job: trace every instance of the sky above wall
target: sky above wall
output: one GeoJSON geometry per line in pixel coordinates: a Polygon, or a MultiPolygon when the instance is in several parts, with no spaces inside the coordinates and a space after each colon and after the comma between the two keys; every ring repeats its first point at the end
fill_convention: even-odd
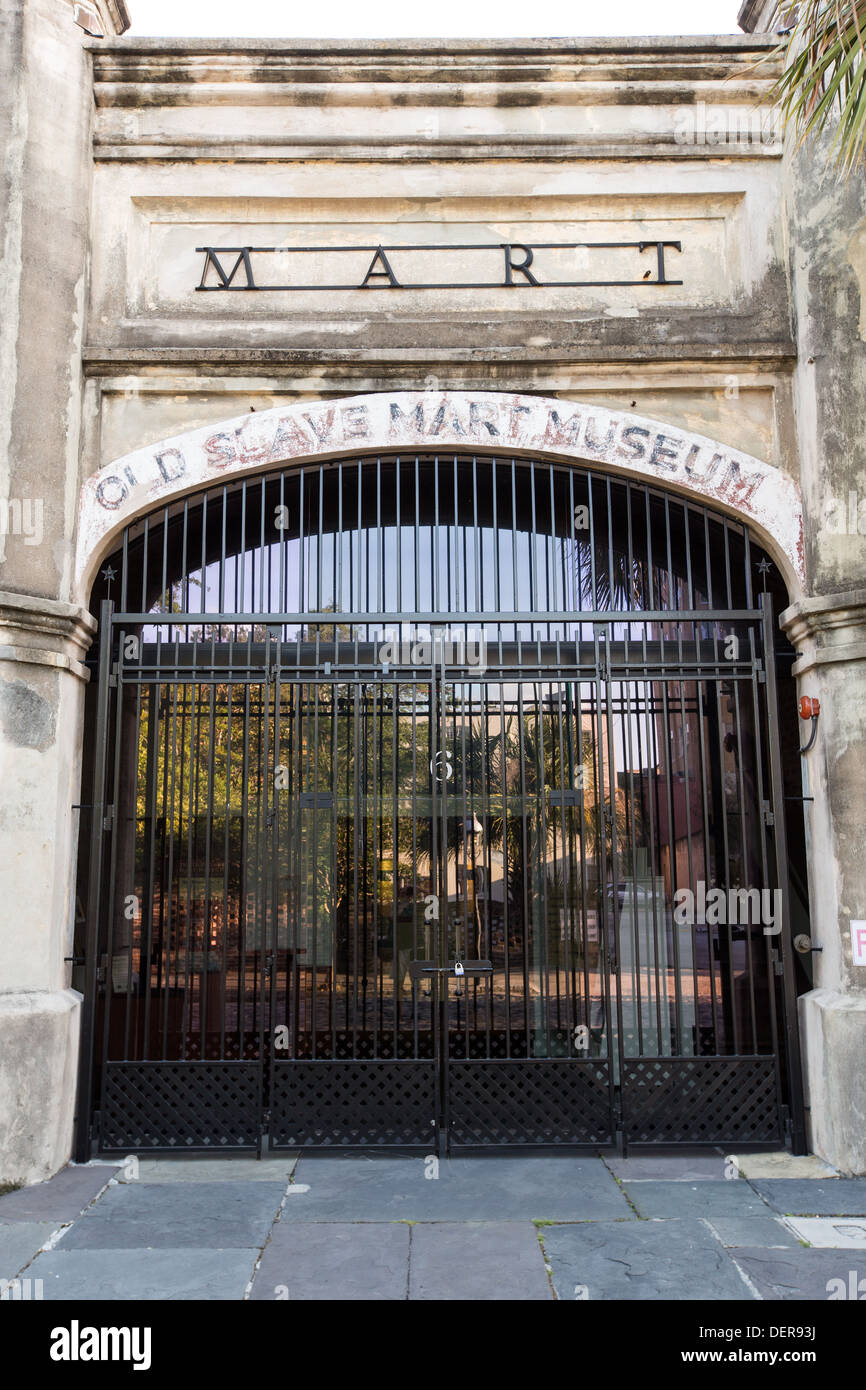
{"type": "Polygon", "coordinates": [[[353,38],[614,36],[741,33],[736,19],[742,0],[602,0],[449,0],[428,0],[422,4],[407,4],[405,0],[318,0],[312,5],[287,4],[284,0],[128,0],[134,35],[224,37],[353,38]]]}

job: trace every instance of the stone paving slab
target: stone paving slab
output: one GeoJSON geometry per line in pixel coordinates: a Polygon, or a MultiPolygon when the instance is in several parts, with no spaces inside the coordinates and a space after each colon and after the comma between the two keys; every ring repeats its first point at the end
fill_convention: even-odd
{"type": "Polygon", "coordinates": [[[117,1176],[118,1182],[137,1181],[146,1183],[252,1181],[288,1184],[297,1163],[297,1157],[283,1158],[251,1159],[227,1156],[223,1158],[155,1158],[138,1160],[138,1178],[126,1178],[122,1169],[117,1176]]]}
{"type": "Polygon", "coordinates": [[[281,1183],[237,1182],[174,1184],[145,1184],[140,1182],[114,1186],[62,1237],[60,1249],[155,1249],[208,1248],[229,1250],[263,1247],[286,1190],[281,1183]]]}
{"type": "Polygon", "coordinates": [[[253,1249],[64,1249],[62,1245],[37,1257],[26,1273],[28,1277],[42,1279],[44,1300],[174,1301],[183,1300],[240,1301],[252,1276],[257,1251],[253,1249]]]}
{"type": "Polygon", "coordinates": [[[810,1179],[831,1178],[837,1176],[837,1170],[816,1155],[793,1155],[784,1150],[771,1152],[739,1154],[732,1155],[741,1174],[750,1179],[810,1179]]]}
{"type": "Polygon", "coordinates": [[[0,1223],[0,1279],[12,1279],[31,1261],[38,1251],[51,1237],[57,1229],[57,1222],[29,1222],[17,1221],[8,1223],[0,1223]]]}
{"type": "Polygon", "coordinates": [[[822,1181],[798,1180],[752,1180],[752,1187],[766,1199],[772,1208],[781,1214],[790,1215],[866,1216],[866,1178],[832,1179],[822,1181]]]}
{"type": "Polygon", "coordinates": [[[644,1181],[626,1184],[626,1193],[642,1218],[706,1217],[712,1220],[717,1216],[767,1216],[773,1213],[743,1178],[717,1182],[705,1181],[694,1183],[663,1181],[644,1181]]]}
{"type": "Polygon", "coordinates": [[[830,1300],[831,1292],[836,1299],[866,1298],[866,1253],[850,1250],[807,1249],[799,1246],[795,1249],[781,1251],[744,1248],[732,1252],[737,1264],[742,1268],[765,1300],[830,1300]]]}
{"type": "Polygon", "coordinates": [[[714,1216],[706,1222],[716,1234],[723,1246],[731,1248],[743,1246],[775,1248],[783,1248],[799,1245],[798,1239],[780,1218],[769,1214],[761,1216],[714,1216]]]}
{"type": "Polygon", "coordinates": [[[701,1154],[693,1157],[677,1155],[656,1155],[624,1158],[605,1157],[604,1163],[612,1173],[623,1182],[638,1181],[725,1181],[726,1156],[701,1154]]]}
{"type": "Polygon", "coordinates": [[[585,1298],[590,1301],[613,1300],[721,1300],[752,1301],[754,1297],[729,1255],[703,1221],[693,1218],[626,1223],[588,1223],[542,1227],[540,1233],[558,1297],[565,1301],[585,1298]]]}
{"type": "MultiPolygon", "coordinates": [[[[785,1223],[795,1237],[807,1242],[813,1247],[842,1249],[847,1248],[866,1250],[866,1220],[853,1218],[817,1217],[786,1217],[785,1223]]],[[[744,1242],[751,1244],[756,1242],[744,1242]]]]}
{"type": "Polygon", "coordinates": [[[58,1224],[74,1221],[89,1205],[114,1175],[115,1169],[109,1166],[91,1167],[82,1165],[66,1167],[50,1180],[21,1188],[0,1197],[0,1222],[29,1222],[52,1221],[58,1224]]]}
{"type": "Polygon", "coordinates": [[[412,1227],[409,1279],[409,1300],[506,1301],[551,1301],[553,1297],[536,1228],[529,1222],[467,1222],[420,1223],[412,1227]]]}
{"type": "Polygon", "coordinates": [[[634,1217],[620,1189],[599,1160],[578,1158],[505,1158],[441,1160],[436,1179],[424,1177],[430,1167],[423,1158],[317,1158],[302,1156],[295,1174],[296,1183],[309,1185],[310,1192],[288,1201],[283,1220],[341,1222],[411,1220],[433,1221],[596,1220],[634,1217]]]}
{"type": "Polygon", "coordinates": [[[403,1223],[384,1224],[364,1223],[305,1223],[281,1221],[274,1227],[253,1284],[251,1299],[259,1301],[363,1300],[382,1301],[407,1299],[411,1226],[403,1223]]]}

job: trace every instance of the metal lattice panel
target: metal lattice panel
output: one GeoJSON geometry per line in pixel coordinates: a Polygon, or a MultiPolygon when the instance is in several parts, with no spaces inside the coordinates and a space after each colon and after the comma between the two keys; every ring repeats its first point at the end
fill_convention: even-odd
{"type": "Polygon", "coordinates": [[[454,1147],[607,1143],[611,1141],[608,1063],[599,1061],[552,1061],[536,1059],[526,1061],[456,1062],[448,1067],[449,1131],[454,1147]]]}
{"type": "Polygon", "coordinates": [[[775,1060],[770,1056],[761,1058],[738,1058],[688,1059],[674,1058],[630,1060],[625,1063],[623,1082],[623,1109],[626,1138],[631,1143],[692,1143],[771,1142],[781,1139],[775,1060]]]}
{"type": "Polygon", "coordinates": [[[107,1063],[103,1091],[100,1146],[102,1150],[197,1148],[230,1149],[257,1147],[261,1131],[261,1065],[238,1062],[181,1062],[107,1063]]]}
{"type": "Polygon", "coordinates": [[[271,1147],[361,1147],[384,1146],[432,1148],[435,1138],[435,1116],[437,1105],[437,1072],[432,1062],[404,1062],[398,1061],[344,1062],[325,1061],[319,1062],[274,1062],[271,1074],[271,1147]]]}

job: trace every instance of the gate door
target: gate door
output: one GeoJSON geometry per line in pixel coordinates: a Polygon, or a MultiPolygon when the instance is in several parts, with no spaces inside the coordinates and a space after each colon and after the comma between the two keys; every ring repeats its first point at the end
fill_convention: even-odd
{"type": "Polygon", "coordinates": [[[438,923],[429,908],[437,877],[431,766],[436,756],[435,696],[431,684],[390,679],[372,670],[366,679],[321,678],[283,668],[275,679],[274,801],[272,834],[274,927],[269,1118],[271,1147],[387,1146],[435,1151],[439,1131],[438,983],[417,987],[410,976],[411,961],[439,952],[438,923]]]}
{"type": "Polygon", "coordinates": [[[91,1007],[87,1016],[81,1069],[93,1061],[95,1125],[100,1151],[260,1148],[269,1001],[270,867],[268,829],[273,695],[263,678],[262,661],[248,645],[219,653],[207,642],[163,644],[142,641],[142,627],[126,630],[103,608],[95,790],[88,911],[91,1007]]]}
{"type": "Polygon", "coordinates": [[[598,1145],[612,1142],[616,1128],[607,922],[590,871],[598,852],[604,822],[600,813],[601,724],[596,680],[569,678],[522,664],[500,679],[457,682],[443,686],[439,909],[447,971],[443,978],[444,1095],[449,1141],[453,1148],[598,1145]],[[454,974],[454,962],[480,960],[483,973],[454,974]]]}
{"type": "Polygon", "coordinates": [[[618,634],[611,626],[599,636],[599,668],[606,680],[601,781],[605,828],[600,862],[603,904],[612,946],[611,964],[617,983],[612,1056],[624,1142],[641,1144],[778,1143],[788,1127],[796,1144],[803,1135],[784,828],[784,811],[777,722],[771,610],[766,595],[763,613],[733,615],[723,629],[698,623],[647,632],[648,624],[630,624],[618,634]],[[784,1104],[791,1093],[794,1113],[784,1104]]]}

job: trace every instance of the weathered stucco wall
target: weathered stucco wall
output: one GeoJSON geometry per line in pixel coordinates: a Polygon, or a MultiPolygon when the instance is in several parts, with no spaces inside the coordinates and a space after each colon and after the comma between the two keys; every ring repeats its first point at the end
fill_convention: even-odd
{"type": "MultiPolygon", "coordinates": [[[[69,988],[73,914],[82,698],[87,672],[82,664],[95,624],[67,601],[71,590],[83,399],[82,365],[89,265],[92,95],[85,32],[75,24],[70,0],[27,0],[0,10],[0,143],[3,147],[0,264],[0,643],[0,964],[0,1180],[33,1180],[55,1171],[68,1157],[72,1133],[80,996],[69,988]]],[[[102,18],[110,24],[109,5],[101,6],[102,18]]]]}

